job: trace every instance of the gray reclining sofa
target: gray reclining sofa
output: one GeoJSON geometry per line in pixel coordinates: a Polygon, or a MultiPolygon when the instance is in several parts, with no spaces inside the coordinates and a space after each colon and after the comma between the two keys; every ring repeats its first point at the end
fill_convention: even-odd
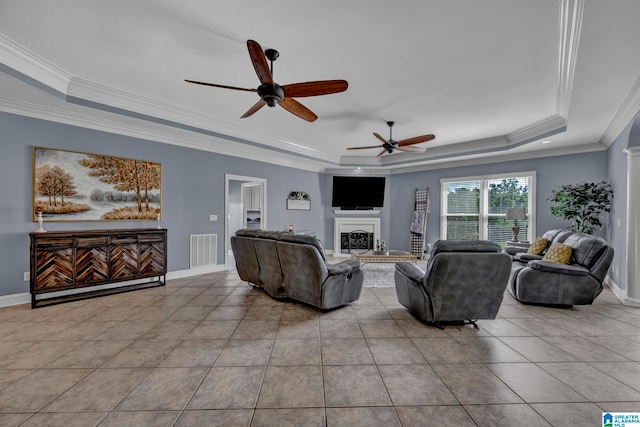
{"type": "Polygon", "coordinates": [[[511,294],[518,300],[525,303],[564,306],[592,304],[603,288],[603,282],[613,259],[614,250],[603,238],[567,230],[556,229],[547,231],[543,236],[550,242],[542,255],[535,255],[524,252],[512,255],[513,263],[508,288],[511,294]],[[554,243],[563,243],[571,247],[571,257],[568,264],[564,264],[543,260],[544,254],[554,243]]]}
{"type": "Polygon", "coordinates": [[[361,264],[359,260],[347,260],[334,264],[327,264],[325,252],[320,240],[311,236],[275,231],[240,229],[230,239],[238,273],[241,279],[263,289],[266,293],[275,298],[289,298],[322,309],[330,309],[348,304],[359,299],[361,293],[364,275],[360,268],[361,264]]]}

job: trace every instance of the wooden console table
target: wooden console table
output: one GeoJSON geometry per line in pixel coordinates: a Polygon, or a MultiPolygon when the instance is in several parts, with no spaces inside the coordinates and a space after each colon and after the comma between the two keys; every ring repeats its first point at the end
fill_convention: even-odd
{"type": "Polygon", "coordinates": [[[166,281],[167,263],[167,229],[146,229],[93,230],[77,231],[30,232],[30,287],[32,308],[99,296],[164,285],[166,281]],[[135,280],[137,283],[122,286],[74,292],[72,290],[135,280]],[[46,297],[47,293],[57,292],[56,296],[46,297]],[[157,280],[140,282],[140,279],[153,279],[157,280]]]}

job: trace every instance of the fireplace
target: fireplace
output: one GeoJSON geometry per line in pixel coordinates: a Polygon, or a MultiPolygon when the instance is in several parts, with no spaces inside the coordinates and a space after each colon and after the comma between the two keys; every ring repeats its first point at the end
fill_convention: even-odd
{"type": "Polygon", "coordinates": [[[334,256],[350,256],[349,243],[349,237],[352,232],[356,232],[352,238],[352,244],[351,249],[357,249],[352,245],[357,245],[359,250],[374,249],[375,241],[380,239],[380,218],[366,217],[334,217],[334,256]]]}
{"type": "Polygon", "coordinates": [[[373,249],[374,233],[363,230],[352,230],[354,231],[341,233],[341,253],[348,254],[353,250],[365,251],[373,249]]]}

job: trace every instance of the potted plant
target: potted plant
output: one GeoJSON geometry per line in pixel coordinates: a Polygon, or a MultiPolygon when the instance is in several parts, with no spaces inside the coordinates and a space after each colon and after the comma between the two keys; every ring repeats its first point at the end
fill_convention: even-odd
{"type": "Polygon", "coordinates": [[[571,229],[575,231],[584,233],[591,234],[602,226],[599,216],[603,212],[610,212],[613,195],[613,191],[611,185],[603,181],[598,183],[582,183],[571,185],[563,185],[557,189],[552,190],[552,195],[548,200],[555,204],[551,209],[551,214],[558,217],[566,219],[572,222],[571,229]]]}

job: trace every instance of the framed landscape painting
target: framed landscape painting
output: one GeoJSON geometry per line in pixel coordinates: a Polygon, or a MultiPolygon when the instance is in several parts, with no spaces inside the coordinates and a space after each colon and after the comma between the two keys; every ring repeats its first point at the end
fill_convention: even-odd
{"type": "Polygon", "coordinates": [[[159,220],[161,213],[161,163],[41,147],[33,147],[32,162],[32,181],[33,221],[37,221],[37,212],[41,213],[45,221],[105,221],[136,220],[159,220]]]}

